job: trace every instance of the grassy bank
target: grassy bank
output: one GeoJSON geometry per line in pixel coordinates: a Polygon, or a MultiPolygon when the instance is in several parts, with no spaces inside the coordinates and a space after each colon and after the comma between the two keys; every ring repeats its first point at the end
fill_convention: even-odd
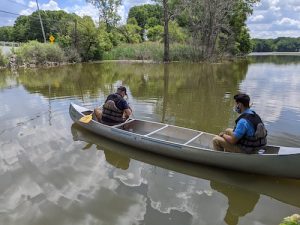
{"type": "MultiPolygon", "coordinates": [[[[123,44],[114,48],[110,51],[104,53],[103,58],[105,60],[150,60],[158,62],[163,62],[163,57],[164,47],[162,43],[154,42],[146,42],[138,44],[123,44]]],[[[170,47],[170,61],[200,61],[202,57],[201,58],[200,52],[192,47],[186,45],[178,44],[171,44],[170,47]]]]}

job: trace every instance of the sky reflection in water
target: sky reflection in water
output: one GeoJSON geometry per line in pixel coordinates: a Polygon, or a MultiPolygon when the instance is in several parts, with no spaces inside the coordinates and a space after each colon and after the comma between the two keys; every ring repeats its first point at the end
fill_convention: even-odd
{"type": "Polygon", "coordinates": [[[0,223],[17,225],[54,224],[226,224],[278,224],[282,218],[300,210],[300,182],[261,176],[241,174],[165,158],[114,143],[90,133],[72,124],[68,114],[69,103],[73,101],[88,106],[93,107],[103,100],[118,85],[122,83],[129,88],[129,101],[135,110],[134,117],[160,121],[215,133],[228,126],[232,126],[236,115],[232,111],[233,103],[231,98],[238,90],[245,91],[251,95],[254,103],[253,108],[262,116],[268,127],[272,144],[290,145],[300,147],[300,76],[299,72],[300,60],[282,58],[278,59],[254,58],[247,62],[211,65],[201,64],[171,64],[167,68],[162,65],[128,64],[85,64],[44,70],[26,71],[13,74],[7,71],[0,73],[0,181],[0,223]]]}

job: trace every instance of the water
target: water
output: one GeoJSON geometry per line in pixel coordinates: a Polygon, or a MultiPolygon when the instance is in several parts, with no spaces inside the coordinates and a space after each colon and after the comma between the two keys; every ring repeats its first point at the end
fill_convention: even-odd
{"type": "Polygon", "coordinates": [[[128,100],[134,111],[134,117],[171,124],[216,133],[227,127],[232,127],[237,116],[232,110],[234,105],[232,98],[237,91],[244,91],[250,94],[253,104],[253,108],[263,119],[269,131],[269,144],[300,147],[300,56],[253,56],[247,60],[233,63],[215,64],[197,64],[175,63],[167,66],[159,64],[115,63],[81,64],[48,69],[22,70],[14,73],[0,70],[0,224],[12,225],[93,224],[171,224],[175,225],[202,224],[279,224],[282,219],[300,210],[300,181],[247,174],[202,166],[159,156],[113,142],[90,133],[73,124],[68,114],[69,103],[73,102],[92,108],[102,103],[107,95],[115,90],[118,85],[122,84],[128,87],[128,100]]]}

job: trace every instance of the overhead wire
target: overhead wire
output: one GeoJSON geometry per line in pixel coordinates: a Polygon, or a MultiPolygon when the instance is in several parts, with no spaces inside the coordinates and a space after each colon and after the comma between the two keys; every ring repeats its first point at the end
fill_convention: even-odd
{"type": "Polygon", "coordinates": [[[23,3],[19,2],[18,2],[11,0],[5,0],[11,2],[15,4],[25,6],[23,7],[27,7],[29,6],[23,3]]]}
{"type": "MultiPolygon", "coordinates": [[[[3,10],[0,10],[0,12],[9,14],[19,16],[27,16],[29,15],[25,15],[16,13],[3,10]]],[[[54,19],[48,18],[43,18],[43,20],[55,22],[60,22],[61,20],[54,19]]],[[[77,21],[78,23],[79,24],[87,29],[88,29],[88,27],[79,21],[77,21]]],[[[39,20],[39,18],[35,16],[32,16],[31,14],[32,19],[39,20]]],[[[42,10],[41,11],[45,12],[46,15],[48,16],[46,12],[46,11],[42,10]]],[[[71,22],[71,20],[68,21],[71,22]]]]}

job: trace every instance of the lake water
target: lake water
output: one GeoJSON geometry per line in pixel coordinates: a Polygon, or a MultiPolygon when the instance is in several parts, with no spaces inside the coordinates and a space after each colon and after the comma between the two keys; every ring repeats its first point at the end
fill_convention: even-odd
{"type": "Polygon", "coordinates": [[[128,102],[134,110],[134,117],[171,124],[216,133],[228,127],[232,127],[237,116],[233,111],[233,95],[239,91],[247,92],[251,97],[252,107],[263,119],[269,132],[268,144],[300,147],[300,56],[275,56],[252,56],[247,59],[236,62],[217,64],[201,64],[173,63],[169,65],[113,62],[73,65],[47,69],[30,69],[13,72],[6,70],[0,72],[0,224],[11,225],[120,225],[145,224],[149,225],[166,224],[176,225],[253,224],[279,224],[284,217],[300,212],[300,180],[294,180],[248,174],[207,167],[152,154],[113,142],[88,132],[73,124],[68,113],[69,103],[73,102],[92,108],[101,104],[109,93],[113,92],[120,83],[128,88],[128,102]]]}

